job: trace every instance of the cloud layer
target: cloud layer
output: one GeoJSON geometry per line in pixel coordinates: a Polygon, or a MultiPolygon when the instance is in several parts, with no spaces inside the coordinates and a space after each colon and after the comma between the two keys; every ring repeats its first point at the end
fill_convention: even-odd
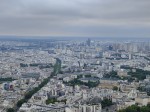
{"type": "Polygon", "coordinates": [[[28,35],[41,36],[80,36],[103,37],[150,37],[150,0],[0,0],[0,35],[22,35],[24,36],[28,35]]]}

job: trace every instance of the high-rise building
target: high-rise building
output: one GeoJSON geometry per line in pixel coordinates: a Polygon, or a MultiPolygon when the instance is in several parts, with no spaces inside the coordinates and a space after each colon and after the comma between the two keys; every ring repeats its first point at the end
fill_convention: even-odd
{"type": "Polygon", "coordinates": [[[88,40],[86,42],[88,46],[91,46],[91,39],[89,37],[88,40]]]}

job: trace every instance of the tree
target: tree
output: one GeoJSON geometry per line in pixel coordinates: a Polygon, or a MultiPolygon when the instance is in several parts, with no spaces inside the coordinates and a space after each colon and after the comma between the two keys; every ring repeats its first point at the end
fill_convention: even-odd
{"type": "Polygon", "coordinates": [[[15,112],[13,108],[9,108],[8,110],[7,108],[7,112],[15,112]]]}
{"type": "Polygon", "coordinates": [[[24,99],[22,99],[17,102],[17,107],[21,107],[24,102],[25,104],[26,100],[24,99]]]}
{"type": "Polygon", "coordinates": [[[150,112],[150,108],[148,104],[148,106],[144,106],[140,107],[136,105],[133,105],[128,107],[125,109],[117,111],[120,112],[150,112]]]}
{"type": "Polygon", "coordinates": [[[114,91],[117,91],[118,89],[117,85],[116,87],[115,85],[113,88],[114,91]]]}
{"type": "Polygon", "coordinates": [[[145,106],[141,107],[140,111],[141,109],[141,112],[150,112],[150,108],[147,107],[149,106],[145,106]]]}
{"type": "Polygon", "coordinates": [[[137,106],[137,105],[133,105],[129,107],[126,109],[126,112],[139,112],[140,111],[140,107],[137,106]]]}
{"type": "Polygon", "coordinates": [[[113,105],[112,101],[106,98],[101,102],[102,108],[103,108],[113,105]]]}

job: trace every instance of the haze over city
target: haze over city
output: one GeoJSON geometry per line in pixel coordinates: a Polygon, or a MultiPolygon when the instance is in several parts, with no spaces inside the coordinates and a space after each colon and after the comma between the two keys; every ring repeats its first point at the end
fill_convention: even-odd
{"type": "Polygon", "coordinates": [[[10,0],[0,0],[0,35],[17,36],[55,36],[55,37],[59,36],[66,37],[118,37],[122,38],[126,37],[137,38],[135,37],[142,38],[149,38],[150,32],[150,1],[148,0],[58,0],[10,0]]]}

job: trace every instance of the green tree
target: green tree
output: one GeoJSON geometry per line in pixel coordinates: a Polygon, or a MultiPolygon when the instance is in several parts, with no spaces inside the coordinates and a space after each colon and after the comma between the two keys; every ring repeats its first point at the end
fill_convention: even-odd
{"type": "Polygon", "coordinates": [[[120,112],[150,112],[150,107],[148,106],[144,106],[140,107],[136,105],[133,105],[128,107],[125,109],[117,111],[120,112]]]}
{"type": "Polygon", "coordinates": [[[26,100],[24,99],[22,99],[17,102],[17,107],[21,107],[24,102],[25,104],[26,100]]]}
{"type": "Polygon", "coordinates": [[[7,108],[7,112],[15,112],[13,108],[9,108],[8,110],[7,108]]]}
{"type": "Polygon", "coordinates": [[[126,110],[126,112],[139,112],[141,110],[137,110],[137,108],[132,106],[130,108],[129,106],[126,110]]]}
{"type": "Polygon", "coordinates": [[[116,87],[115,85],[113,88],[114,91],[117,91],[118,89],[117,85],[116,87]]]}
{"type": "Polygon", "coordinates": [[[109,99],[105,98],[101,103],[102,107],[103,108],[113,105],[112,101],[109,99]]]}
{"type": "Polygon", "coordinates": [[[144,106],[143,107],[142,106],[140,110],[142,111],[140,112],[150,112],[150,108],[148,106],[144,106]]]}

